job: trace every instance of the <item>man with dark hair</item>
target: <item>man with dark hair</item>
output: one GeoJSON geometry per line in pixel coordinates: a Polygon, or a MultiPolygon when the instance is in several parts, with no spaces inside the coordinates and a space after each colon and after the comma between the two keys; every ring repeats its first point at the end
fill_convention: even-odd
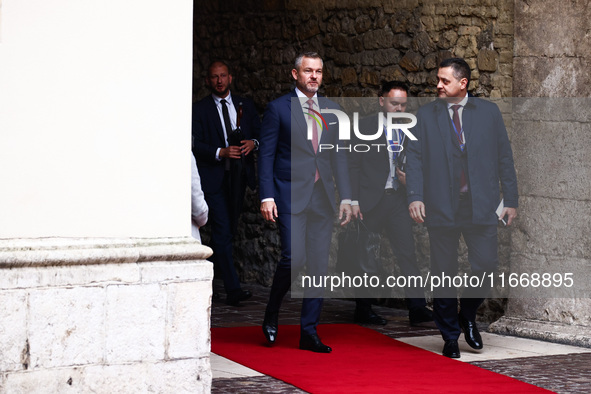
{"type": "MultiPolygon", "coordinates": [[[[339,218],[344,226],[351,218],[350,200],[351,196],[346,155],[335,151],[318,149],[319,144],[336,144],[338,131],[336,115],[322,114],[326,121],[317,123],[311,120],[312,138],[308,139],[308,124],[314,113],[320,113],[324,108],[339,109],[336,104],[316,94],[322,82],[323,61],[317,53],[309,52],[298,56],[291,74],[295,82],[295,90],[269,103],[265,112],[261,130],[259,160],[258,164],[261,204],[261,212],[265,220],[275,222],[277,217],[281,241],[281,258],[276,269],[263,323],[263,333],[270,344],[275,343],[278,332],[278,314],[283,299],[292,284],[292,271],[294,278],[306,265],[306,275],[321,278],[326,276],[335,209],[335,180],[341,199],[339,218]]],[[[305,289],[301,315],[300,349],[328,354],[333,349],[321,342],[316,329],[319,322],[323,301],[321,289],[305,289]]]]}
{"type": "Polygon", "coordinates": [[[215,61],[209,65],[206,84],[213,93],[194,104],[192,128],[193,140],[193,151],[201,178],[202,186],[209,209],[209,222],[211,226],[211,246],[214,252],[212,260],[222,277],[227,298],[226,303],[233,306],[239,306],[241,301],[246,300],[252,296],[251,291],[241,289],[232,255],[232,244],[242,207],[246,184],[252,189],[256,187],[253,152],[258,144],[257,139],[260,127],[260,118],[251,99],[232,95],[230,89],[232,78],[228,65],[222,61],[215,61]],[[238,116],[241,115],[240,126],[243,137],[239,144],[231,143],[232,134],[237,128],[238,116]]]}
{"type": "MultiPolygon", "coordinates": [[[[383,83],[379,95],[380,113],[364,118],[360,124],[360,131],[365,134],[372,134],[379,129],[379,117],[383,119],[384,131],[378,142],[386,145],[388,149],[378,148],[374,143],[370,151],[351,151],[349,163],[353,198],[352,205],[353,216],[362,220],[369,231],[375,233],[384,232],[396,257],[402,274],[407,277],[420,275],[416,260],[414,239],[412,233],[412,221],[408,214],[406,194],[406,177],[403,169],[405,152],[404,151],[408,139],[402,131],[394,130],[390,141],[386,132],[386,117],[388,112],[406,112],[408,88],[404,83],[393,81],[383,83]]],[[[409,315],[410,324],[415,325],[432,320],[432,312],[427,308],[422,288],[418,289],[405,288],[405,292],[409,315]]],[[[376,314],[371,307],[371,299],[367,293],[364,298],[357,298],[354,319],[356,323],[383,325],[387,323],[386,319],[376,314]]],[[[365,143],[355,135],[352,141],[352,145],[365,143]]],[[[355,293],[362,296],[362,289],[355,293]]]]}
{"type": "MultiPolygon", "coordinates": [[[[429,234],[431,257],[431,275],[440,277],[457,275],[458,269],[458,252],[459,240],[462,235],[468,248],[468,258],[473,276],[484,277],[495,270],[498,264],[497,245],[497,225],[500,218],[505,218],[509,226],[517,215],[516,209],[518,202],[517,183],[510,143],[500,112],[496,104],[467,95],[471,69],[463,59],[454,58],[443,60],[437,72],[438,82],[437,86],[439,99],[420,108],[417,114],[417,124],[413,131],[418,140],[408,143],[407,170],[407,192],[410,216],[418,223],[426,222],[429,234]],[[502,188],[504,207],[499,218],[495,213],[500,201],[499,181],[502,188]]],[[[461,296],[459,314],[456,288],[449,286],[434,289],[434,319],[445,342],[442,355],[452,358],[460,358],[460,352],[457,340],[463,329],[466,343],[474,349],[480,349],[484,346],[475,321],[477,310],[486,296],[484,291],[475,287],[467,287],[461,296]]]]}
{"type": "MultiPolygon", "coordinates": [[[[458,80],[466,79],[466,88],[469,84],[471,79],[471,71],[469,65],[463,59],[459,58],[447,58],[442,61],[439,66],[440,69],[445,69],[449,68],[453,76],[458,80]]],[[[439,89],[439,83],[438,85],[438,91],[439,89]]]]}
{"type": "MultiPolygon", "coordinates": [[[[387,97],[392,90],[397,90],[405,93],[408,98],[409,92],[409,88],[407,84],[403,82],[399,81],[386,81],[382,83],[382,84],[378,93],[378,97],[387,97]]],[[[383,106],[381,102],[380,101],[380,106],[383,106]]],[[[404,112],[402,111],[394,111],[397,112],[404,112]]]]}

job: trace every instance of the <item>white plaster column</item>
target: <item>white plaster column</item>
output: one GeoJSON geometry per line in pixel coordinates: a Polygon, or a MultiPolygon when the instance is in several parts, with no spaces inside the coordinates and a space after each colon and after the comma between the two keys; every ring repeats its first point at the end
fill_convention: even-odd
{"type": "Polygon", "coordinates": [[[211,380],[209,361],[212,265],[205,261],[212,251],[190,238],[190,181],[193,1],[123,0],[80,1],[68,0],[2,0],[0,14],[0,301],[0,392],[210,392],[211,380]]]}

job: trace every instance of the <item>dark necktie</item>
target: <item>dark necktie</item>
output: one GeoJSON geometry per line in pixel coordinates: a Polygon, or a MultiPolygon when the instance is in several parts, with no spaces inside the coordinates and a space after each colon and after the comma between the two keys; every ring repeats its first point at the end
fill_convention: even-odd
{"type": "Polygon", "coordinates": [[[453,117],[452,117],[454,125],[455,131],[456,136],[461,149],[463,152],[464,147],[463,136],[463,132],[460,120],[459,111],[459,109],[463,106],[459,105],[452,105],[451,107],[453,111],[453,117]]]}
{"type": "MultiPolygon", "coordinates": [[[[318,137],[318,131],[317,124],[313,116],[312,115],[312,111],[314,108],[314,99],[310,99],[305,102],[308,104],[308,115],[310,119],[311,117],[312,129],[312,143],[315,154],[316,153],[318,149],[319,144],[318,137]]],[[[319,177],[319,173],[317,167],[316,169],[315,178],[315,182],[318,181],[319,177]]]]}
{"type": "MultiPolygon", "coordinates": [[[[455,131],[456,136],[458,140],[458,143],[462,152],[464,151],[465,146],[463,138],[463,131],[460,120],[459,109],[463,106],[459,105],[452,105],[451,108],[453,111],[453,117],[452,117],[454,125],[455,131]]],[[[460,184],[460,192],[467,192],[467,182],[465,172],[462,166],[460,184]]]]}
{"type": "MultiPolygon", "coordinates": [[[[226,133],[226,137],[225,146],[229,146],[228,137],[232,131],[231,121],[230,120],[229,111],[227,105],[227,101],[224,99],[221,100],[222,107],[222,111],[226,133]]],[[[228,170],[230,169],[230,162],[229,160],[225,160],[225,169],[228,170]]]]}
{"type": "MultiPolygon", "coordinates": [[[[392,160],[391,169],[393,181],[392,186],[394,190],[397,190],[400,184],[397,178],[396,171],[397,158],[398,154],[402,151],[401,147],[403,142],[403,133],[399,130],[392,130],[392,139],[388,140],[391,152],[392,152],[392,160]],[[394,133],[397,133],[397,139],[394,138],[394,133]]],[[[384,126],[384,132],[387,136],[386,130],[386,126],[384,126]]]]}
{"type": "Polygon", "coordinates": [[[226,138],[229,136],[232,131],[231,120],[230,122],[229,111],[227,105],[227,103],[225,99],[221,99],[222,108],[222,112],[224,120],[224,123],[226,131],[226,138]]]}

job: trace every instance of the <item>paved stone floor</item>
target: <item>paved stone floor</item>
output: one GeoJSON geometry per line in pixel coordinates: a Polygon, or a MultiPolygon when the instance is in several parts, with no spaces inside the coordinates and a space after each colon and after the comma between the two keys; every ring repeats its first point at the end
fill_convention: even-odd
{"type": "MultiPolygon", "coordinates": [[[[486,351],[476,352],[469,348],[461,338],[460,345],[463,357],[459,360],[559,393],[591,393],[591,349],[550,343],[540,341],[482,333],[486,351]]],[[[305,392],[291,385],[239,365],[216,355],[212,355],[211,361],[213,374],[212,393],[303,393],[305,392]]],[[[243,286],[255,295],[239,307],[231,307],[224,304],[223,291],[219,282],[215,280],[214,289],[222,295],[222,299],[214,299],[212,307],[212,327],[219,327],[261,325],[269,289],[261,286],[249,284],[243,286]]],[[[386,326],[367,326],[396,339],[440,354],[443,343],[438,331],[433,323],[428,323],[420,327],[409,327],[407,311],[378,306],[373,309],[389,320],[386,326]]],[[[352,301],[336,299],[326,299],[324,305],[321,323],[352,323],[354,306],[352,301]]],[[[300,300],[292,299],[288,295],[284,301],[280,317],[280,324],[299,324],[300,300]]],[[[486,326],[478,325],[482,332],[486,331],[486,326]]]]}

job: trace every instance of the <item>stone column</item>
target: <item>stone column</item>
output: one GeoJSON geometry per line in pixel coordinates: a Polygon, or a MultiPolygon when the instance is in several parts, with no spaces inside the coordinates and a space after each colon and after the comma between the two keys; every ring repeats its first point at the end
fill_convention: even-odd
{"type": "MultiPolygon", "coordinates": [[[[591,283],[591,207],[591,131],[590,98],[576,99],[571,97],[591,97],[591,46],[588,36],[591,11],[586,1],[563,2],[527,1],[515,0],[515,15],[514,96],[519,97],[550,97],[546,99],[529,100],[515,99],[512,141],[520,190],[519,218],[513,231],[511,261],[514,272],[542,272],[549,269],[562,273],[575,272],[574,280],[581,286],[586,287],[591,283]]],[[[505,316],[490,326],[491,331],[591,347],[591,300],[581,296],[581,291],[560,297],[510,298],[505,316]]]]}
{"type": "Polygon", "coordinates": [[[2,0],[0,54],[0,391],[14,393],[113,392],[207,393],[211,390],[210,347],[211,263],[204,260],[213,252],[191,237],[191,108],[193,1],[164,2],[157,0],[123,1],[2,0]]]}
{"type": "Polygon", "coordinates": [[[211,283],[213,272],[212,265],[203,261],[212,251],[189,238],[127,239],[83,239],[50,238],[0,240],[0,304],[3,308],[0,323],[0,391],[19,393],[47,392],[109,392],[208,393],[211,386],[211,369],[209,364],[211,283]]]}

